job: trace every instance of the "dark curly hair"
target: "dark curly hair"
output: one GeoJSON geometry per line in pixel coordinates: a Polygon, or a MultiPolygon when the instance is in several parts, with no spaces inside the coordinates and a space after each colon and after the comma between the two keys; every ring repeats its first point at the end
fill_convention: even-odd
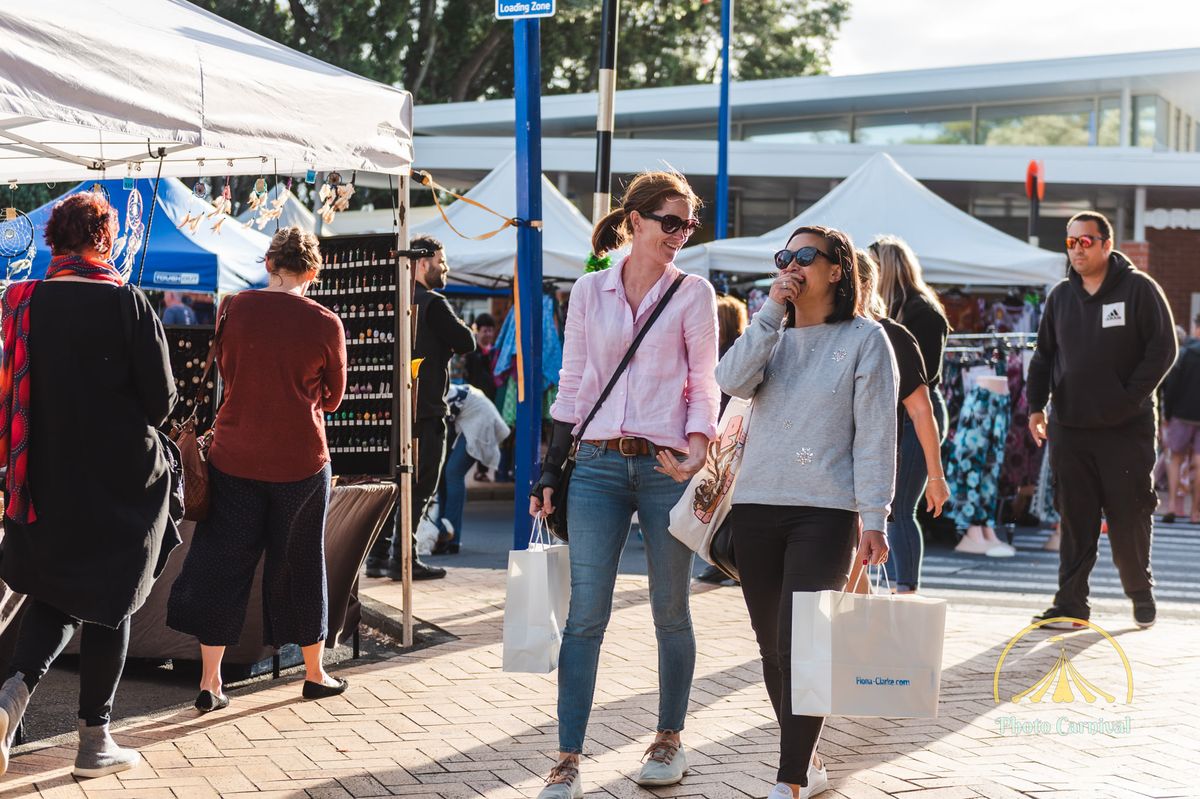
{"type": "Polygon", "coordinates": [[[117,212],[102,194],[94,192],[81,192],[66,197],[55,205],[46,226],[44,237],[54,256],[79,253],[92,247],[102,253],[109,252],[113,243],[110,236],[110,224],[118,220],[117,212]]]}
{"type": "MultiPolygon", "coordinates": [[[[825,323],[836,323],[849,320],[857,315],[862,315],[857,277],[857,258],[854,246],[848,234],[836,229],[817,225],[807,225],[796,228],[788,237],[788,242],[796,236],[805,233],[823,237],[826,242],[826,251],[833,256],[836,265],[841,268],[841,276],[835,292],[833,312],[826,318],[825,323]]],[[[795,323],[793,308],[789,304],[785,327],[792,327],[795,323]]]]}

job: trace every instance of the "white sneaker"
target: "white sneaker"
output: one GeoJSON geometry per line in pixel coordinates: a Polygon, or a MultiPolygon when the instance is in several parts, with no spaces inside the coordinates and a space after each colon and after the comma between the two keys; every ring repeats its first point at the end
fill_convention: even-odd
{"type": "Polygon", "coordinates": [[[684,750],[681,744],[677,746],[667,741],[655,741],[647,750],[645,754],[649,758],[644,764],[636,781],[639,786],[666,786],[678,784],[687,773],[688,767],[684,750]]]}
{"type": "Polygon", "coordinates": [[[829,788],[829,782],[826,769],[823,765],[820,769],[814,768],[811,763],[807,773],[808,786],[802,788],[800,794],[800,799],[807,799],[816,796],[829,788]]]}
{"type": "Polygon", "coordinates": [[[793,799],[793,794],[791,789],[787,784],[781,783],[777,783],[765,799],[793,799]]]}
{"type": "Polygon", "coordinates": [[[561,762],[553,767],[547,780],[547,784],[538,795],[537,799],[582,799],[584,792],[578,763],[561,762]]]}
{"type": "Polygon", "coordinates": [[[1001,542],[994,545],[986,551],[985,556],[995,558],[1006,558],[1015,556],[1016,550],[1014,547],[1006,543],[1001,542]]]}

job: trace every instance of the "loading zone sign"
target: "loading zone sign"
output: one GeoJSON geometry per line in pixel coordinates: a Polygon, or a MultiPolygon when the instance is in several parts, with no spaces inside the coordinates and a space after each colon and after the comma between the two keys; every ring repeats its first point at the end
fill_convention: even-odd
{"type": "Polygon", "coordinates": [[[554,15],[555,11],[556,0],[496,0],[496,8],[495,15],[497,19],[508,20],[513,20],[525,18],[533,18],[550,17],[554,15]]]}

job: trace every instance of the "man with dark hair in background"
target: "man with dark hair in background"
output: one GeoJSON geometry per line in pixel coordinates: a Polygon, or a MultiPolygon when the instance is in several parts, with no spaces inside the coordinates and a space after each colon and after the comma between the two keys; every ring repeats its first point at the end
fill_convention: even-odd
{"type": "Polygon", "coordinates": [[[416,529],[430,502],[437,492],[439,477],[445,457],[448,407],[445,398],[449,383],[448,368],[453,355],[473,352],[476,346],[473,332],[457,315],[444,295],[436,291],[445,287],[449,271],[442,243],[430,236],[420,236],[411,241],[410,248],[431,253],[413,260],[415,288],[413,305],[416,321],[412,358],[421,360],[418,371],[416,406],[412,429],[415,452],[415,467],[412,485],[412,536],[408,543],[401,541],[397,512],[394,508],[367,559],[366,576],[401,579],[399,545],[413,546],[413,580],[437,579],[446,576],[445,568],[429,566],[416,557],[416,529]]]}
{"type": "MultiPolygon", "coordinates": [[[[1097,212],[1082,212],[1068,220],[1066,245],[1071,267],[1067,277],[1048,294],[1038,333],[1037,349],[1029,367],[1026,386],[1031,434],[1039,447],[1048,439],[1053,443],[1049,454],[1061,521],[1059,587],[1052,606],[1034,619],[1040,621],[1058,617],[1089,620],[1089,577],[1097,558],[1102,515],[1106,518],[1112,554],[1125,594],[1133,600],[1134,618],[1139,627],[1151,627],[1156,617],[1150,559],[1152,514],[1158,502],[1152,482],[1157,424],[1156,390],[1176,358],[1176,342],[1172,314],[1159,285],[1113,247],[1113,229],[1107,218],[1097,212]],[[1051,399],[1051,416],[1048,427],[1044,410],[1051,399]]],[[[1043,625],[1059,630],[1084,626],[1076,620],[1043,625]]]]}

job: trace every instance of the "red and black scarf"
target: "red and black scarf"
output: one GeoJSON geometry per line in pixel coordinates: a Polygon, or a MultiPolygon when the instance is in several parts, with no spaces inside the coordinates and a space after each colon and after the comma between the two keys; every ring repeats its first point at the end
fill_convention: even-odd
{"type": "MultiPolygon", "coordinates": [[[[3,357],[0,361],[0,462],[7,462],[7,490],[8,500],[5,516],[18,523],[31,524],[37,520],[28,482],[31,420],[30,306],[34,292],[41,281],[31,280],[11,284],[0,301],[0,326],[3,338],[3,357]]],[[[69,275],[120,285],[124,282],[118,271],[109,264],[75,255],[54,257],[46,273],[46,279],[69,275]]]]}

